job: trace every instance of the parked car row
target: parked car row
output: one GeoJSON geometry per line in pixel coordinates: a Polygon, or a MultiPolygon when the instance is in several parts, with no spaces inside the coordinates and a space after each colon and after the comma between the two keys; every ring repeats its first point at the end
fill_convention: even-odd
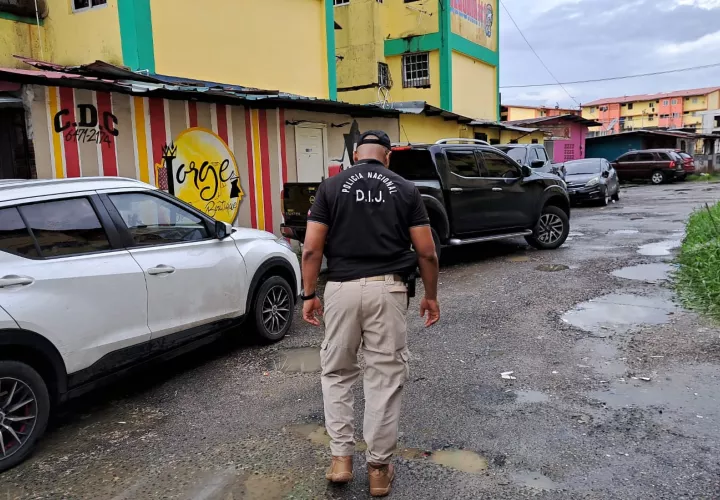
{"type": "Polygon", "coordinates": [[[695,167],[693,157],[686,153],[671,149],[649,149],[643,150],[631,151],[622,155],[611,163],[616,170],[620,179],[624,181],[641,179],[650,181],[654,184],[660,184],[676,180],[684,180],[687,176],[695,173],[695,167]]]}
{"type": "Polygon", "coordinates": [[[44,432],[53,406],[125,373],[135,365],[167,359],[214,340],[223,332],[243,333],[246,326],[266,342],[282,339],[291,326],[295,301],[300,292],[301,276],[297,257],[286,241],[264,231],[236,228],[213,219],[189,205],[149,185],[134,180],[105,177],[36,181],[0,181],[0,473],[25,459],[44,432]]]}

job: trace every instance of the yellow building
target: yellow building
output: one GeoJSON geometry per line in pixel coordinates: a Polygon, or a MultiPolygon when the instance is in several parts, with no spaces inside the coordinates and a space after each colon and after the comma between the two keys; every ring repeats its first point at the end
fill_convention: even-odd
{"type": "Polygon", "coordinates": [[[582,117],[602,122],[602,127],[596,127],[590,132],[611,133],[646,128],[691,128],[701,131],[702,125],[702,117],[701,112],[720,108],[720,87],[709,87],[654,94],[637,95],[600,99],[584,104],[582,108],[582,117]]]}
{"type": "Polygon", "coordinates": [[[12,56],[18,55],[64,65],[81,65],[100,60],[139,71],[277,90],[314,97],[336,98],[335,87],[333,0],[208,0],[201,2],[194,0],[38,0],[36,12],[34,1],[21,1],[15,6],[0,5],[0,67],[25,67],[23,63],[12,56]]]}
{"type": "Polygon", "coordinates": [[[537,118],[566,115],[580,115],[580,109],[558,108],[560,107],[550,108],[543,106],[506,105],[501,105],[501,121],[507,121],[528,120],[537,118]]]}
{"type": "Polygon", "coordinates": [[[499,120],[498,81],[499,48],[498,37],[498,0],[333,0],[336,21],[340,28],[336,32],[338,99],[356,103],[424,101],[431,105],[462,115],[480,119],[499,120]]]}

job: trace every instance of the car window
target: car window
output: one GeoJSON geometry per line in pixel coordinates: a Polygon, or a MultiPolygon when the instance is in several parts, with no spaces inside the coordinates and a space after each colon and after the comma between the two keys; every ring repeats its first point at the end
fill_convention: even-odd
{"type": "Polygon", "coordinates": [[[498,148],[521,165],[526,163],[527,153],[527,149],[523,147],[499,146],[498,148]]]}
{"type": "Polygon", "coordinates": [[[0,209],[0,250],[16,254],[27,257],[39,257],[35,243],[19,213],[16,207],[0,209]]]}
{"type": "Polygon", "coordinates": [[[534,160],[541,160],[540,156],[539,155],[539,149],[537,148],[533,148],[531,149],[530,158],[531,163],[534,160]]]}
{"type": "Polygon", "coordinates": [[[401,149],[397,150],[393,150],[390,160],[389,169],[408,180],[423,180],[436,179],[438,175],[433,161],[433,157],[430,151],[426,149],[401,149]]]}
{"type": "Polygon", "coordinates": [[[448,164],[450,171],[457,175],[465,177],[479,177],[480,175],[474,153],[471,151],[447,151],[446,153],[448,164]]]}
{"type": "Polygon", "coordinates": [[[627,162],[637,161],[637,154],[632,153],[634,154],[627,154],[619,158],[618,161],[627,162]]]}
{"type": "Polygon", "coordinates": [[[37,241],[42,257],[57,257],[109,250],[111,246],[107,234],[89,200],[85,198],[75,198],[42,202],[18,207],[29,228],[37,241]]]}
{"type": "Polygon", "coordinates": [[[146,246],[173,243],[199,241],[209,238],[209,232],[203,219],[189,211],[159,197],[143,193],[125,193],[108,195],[110,199],[120,214],[135,244],[139,246],[146,246]]]}
{"type": "Polygon", "coordinates": [[[637,154],[637,158],[635,161],[645,162],[650,161],[654,161],[655,159],[652,153],[639,153],[637,154]]]}
{"type": "Polygon", "coordinates": [[[548,157],[546,152],[544,148],[536,148],[537,153],[540,160],[547,162],[549,158],[548,157]]]}
{"type": "Polygon", "coordinates": [[[490,151],[483,151],[483,155],[485,167],[488,173],[488,176],[492,178],[517,178],[521,176],[516,166],[514,165],[504,157],[497,153],[490,151]]]}

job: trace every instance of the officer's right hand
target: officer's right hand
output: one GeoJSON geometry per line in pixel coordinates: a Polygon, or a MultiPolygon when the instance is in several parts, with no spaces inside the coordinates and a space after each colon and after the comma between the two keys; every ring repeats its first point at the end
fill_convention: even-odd
{"type": "Polygon", "coordinates": [[[425,298],[423,298],[420,303],[420,316],[425,317],[427,312],[427,316],[425,320],[425,327],[429,327],[438,322],[440,315],[440,310],[438,301],[425,298]]]}
{"type": "Polygon", "coordinates": [[[322,305],[318,297],[313,298],[315,299],[308,300],[304,302],[303,307],[303,318],[306,322],[315,326],[320,326],[320,322],[319,318],[323,315],[322,305]]]}

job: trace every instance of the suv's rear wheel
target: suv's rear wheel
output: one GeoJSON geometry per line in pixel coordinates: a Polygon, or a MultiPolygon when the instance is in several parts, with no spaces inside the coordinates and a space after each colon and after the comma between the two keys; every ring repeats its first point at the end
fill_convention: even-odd
{"type": "Polygon", "coordinates": [[[664,183],[666,180],[666,175],[660,170],[656,170],[652,172],[651,179],[652,184],[658,185],[664,183]]]}
{"type": "Polygon", "coordinates": [[[525,237],[527,242],[532,246],[538,249],[555,249],[561,246],[567,238],[569,233],[569,219],[567,214],[561,208],[554,206],[545,206],[532,235],[525,237]]]}
{"type": "Polygon", "coordinates": [[[272,276],[262,283],[256,295],[253,307],[253,317],[257,335],[265,342],[275,342],[281,340],[287,333],[292,325],[295,302],[294,294],[290,285],[285,279],[279,276],[272,276]]]}
{"type": "Polygon", "coordinates": [[[0,473],[20,463],[28,457],[38,440],[44,432],[48,421],[50,409],[50,401],[47,387],[41,376],[30,366],[22,362],[0,360],[0,473]]]}

